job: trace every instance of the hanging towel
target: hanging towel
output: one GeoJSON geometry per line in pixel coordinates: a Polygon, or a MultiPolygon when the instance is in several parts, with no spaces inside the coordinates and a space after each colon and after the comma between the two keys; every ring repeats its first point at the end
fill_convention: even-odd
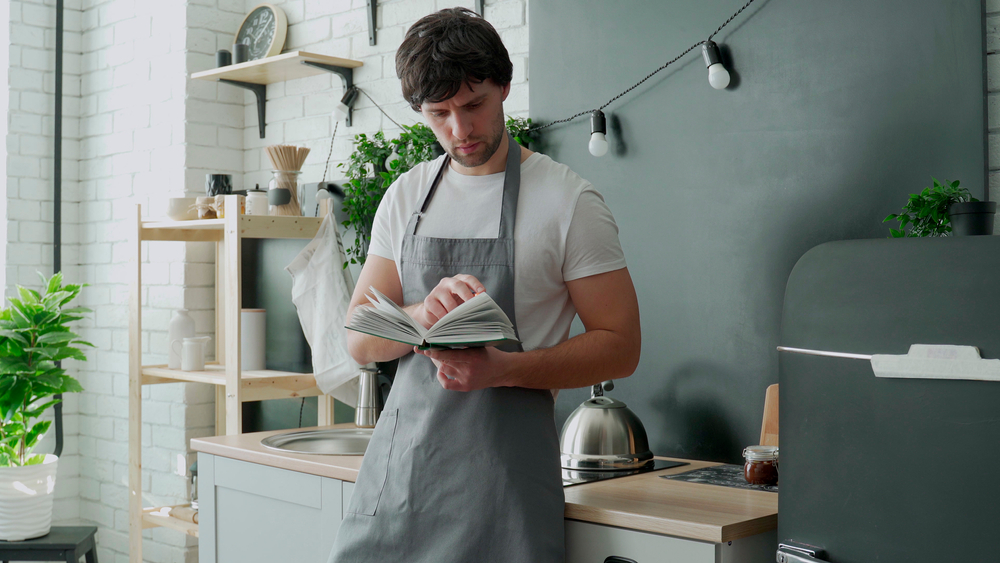
{"type": "Polygon", "coordinates": [[[324,219],[315,237],[286,268],[292,278],[292,301],[296,308],[304,334],[311,348],[314,374],[320,390],[353,407],[357,404],[359,366],[348,353],[347,340],[346,315],[354,287],[354,281],[349,270],[342,267],[346,260],[343,245],[331,212],[324,219]]]}

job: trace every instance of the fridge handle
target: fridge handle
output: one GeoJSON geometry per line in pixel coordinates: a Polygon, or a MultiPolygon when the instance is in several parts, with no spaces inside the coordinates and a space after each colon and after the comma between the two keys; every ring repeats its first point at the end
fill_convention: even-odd
{"type": "Polygon", "coordinates": [[[788,541],[779,543],[776,558],[776,563],[824,563],[826,560],[822,558],[826,555],[824,549],[814,546],[792,541],[788,541]]]}

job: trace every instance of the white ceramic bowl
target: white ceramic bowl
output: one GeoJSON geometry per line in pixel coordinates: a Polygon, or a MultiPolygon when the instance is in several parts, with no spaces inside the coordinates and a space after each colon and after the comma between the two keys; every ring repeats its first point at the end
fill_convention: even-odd
{"type": "Polygon", "coordinates": [[[194,207],[197,198],[191,197],[184,197],[182,198],[170,198],[168,201],[166,214],[168,218],[175,221],[188,220],[194,220],[198,218],[197,210],[194,207]]]}

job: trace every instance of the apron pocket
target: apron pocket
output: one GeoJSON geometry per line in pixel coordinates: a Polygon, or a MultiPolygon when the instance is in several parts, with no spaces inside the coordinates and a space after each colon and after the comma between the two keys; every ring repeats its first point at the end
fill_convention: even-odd
{"type": "Polygon", "coordinates": [[[397,420],[398,409],[382,412],[364,457],[350,502],[347,509],[349,513],[371,516],[375,514],[380,498],[386,482],[392,443],[397,420]]]}

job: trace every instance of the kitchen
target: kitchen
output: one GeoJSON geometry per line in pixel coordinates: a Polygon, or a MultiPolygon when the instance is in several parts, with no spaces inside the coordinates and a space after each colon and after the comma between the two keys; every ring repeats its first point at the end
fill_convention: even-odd
{"type": "MultiPolygon", "coordinates": [[[[676,458],[740,464],[743,447],[758,443],[766,387],[779,381],[779,351],[783,305],[791,269],[808,250],[827,241],[885,238],[889,228],[881,220],[934,177],[958,179],[981,199],[988,182],[984,61],[992,51],[992,6],[958,4],[757,1],[715,37],[733,79],[728,89],[712,89],[699,51],[693,52],[606,108],[609,154],[598,158],[588,153],[589,118],[542,131],[540,150],[596,184],[614,214],[640,301],[644,346],[639,368],[608,394],[626,403],[642,420],[654,454],[676,458]]],[[[170,197],[201,195],[205,173],[232,173],[236,190],[268,185],[270,174],[264,147],[280,143],[310,146],[302,182],[320,182],[335,125],[330,113],[343,92],[342,79],[329,73],[268,85],[265,138],[261,140],[255,94],[189,76],[215,67],[215,52],[230,47],[235,30],[257,2],[219,2],[217,6],[155,7],[117,0],[67,7],[65,138],[67,217],[64,268],[74,281],[92,283],[80,300],[99,314],[78,332],[99,347],[78,371],[85,393],[67,396],[66,460],[60,470],[56,510],[68,522],[96,523],[100,557],[128,556],[127,364],[128,220],[134,204],[161,205],[170,197]],[[151,33],[146,38],[134,29],[144,20],[151,33]]],[[[604,103],[714,30],[744,4],[717,1],[696,6],[651,2],[625,7],[602,3],[502,1],[485,3],[485,16],[499,31],[514,61],[514,78],[505,111],[544,124],[604,103]]],[[[367,94],[355,101],[351,127],[340,124],[332,149],[334,165],[351,155],[353,135],[395,128],[374,104],[404,125],[419,119],[400,98],[392,57],[408,25],[442,5],[411,0],[378,3],[373,46],[365,3],[295,1],[279,3],[289,18],[285,51],[301,50],[361,61],[353,80],[367,94]]],[[[214,393],[196,384],[149,386],[144,404],[144,507],[180,504],[188,497],[189,440],[215,435],[214,393]]],[[[172,309],[188,307],[202,336],[214,332],[213,248],[151,242],[143,280],[163,279],[146,296],[144,363],[167,363],[166,329],[172,309]]],[[[33,180],[24,161],[52,158],[47,146],[32,154],[30,121],[42,123],[52,108],[28,106],[37,97],[12,85],[10,126],[23,151],[7,168],[19,187],[9,223],[17,223],[18,238],[8,238],[8,285],[35,283],[34,270],[51,271],[50,211],[31,192],[51,189],[44,163],[33,180]]],[[[156,527],[145,533],[144,558],[151,561],[194,556],[199,541],[156,527]]],[[[270,275],[243,295],[280,293],[295,245],[258,249],[261,269],[270,275]]],[[[301,400],[265,401],[245,416],[257,419],[257,427],[299,427],[301,400]]],[[[12,2],[11,21],[48,29],[54,27],[39,3],[12,2]]],[[[591,394],[583,389],[561,392],[556,405],[557,428],[591,394]]],[[[17,32],[25,76],[52,74],[49,68],[32,68],[25,54],[52,51],[17,32]]],[[[268,337],[268,358],[279,360],[283,344],[268,337]]],[[[904,354],[906,350],[847,349],[843,352],[904,354]]],[[[303,420],[315,420],[320,407],[309,400],[303,420]]],[[[979,345],[991,357],[983,343],[939,338],[935,343],[979,345]]],[[[352,413],[338,404],[336,422],[349,422],[352,413]]],[[[343,171],[331,165],[325,178],[339,180],[343,171]]],[[[299,361],[301,342],[286,361],[299,361]]]]}

